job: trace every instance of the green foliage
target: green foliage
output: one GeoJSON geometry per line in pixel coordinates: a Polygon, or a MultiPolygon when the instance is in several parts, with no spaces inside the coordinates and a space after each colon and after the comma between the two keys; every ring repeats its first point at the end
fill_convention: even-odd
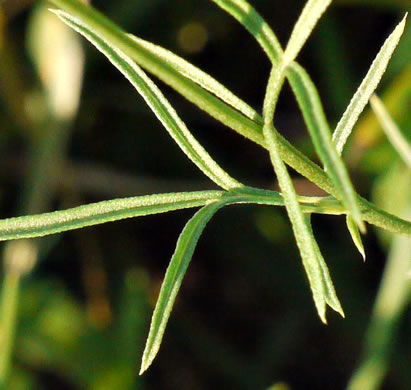
{"type": "Polygon", "coordinates": [[[357,121],[359,116],[368,102],[371,96],[379,83],[391,57],[404,31],[406,16],[405,16],[385,42],[377,56],[373,62],[367,74],[360,85],[343,115],[336,128],[333,137],[335,143],[338,151],[341,153],[343,149],[347,139],[351,133],[354,125],[357,121]]]}
{"type": "Polygon", "coordinates": [[[142,360],[140,375],[149,367],[157,354],[165,331],[166,325],[184,276],[192,257],[196,245],[207,223],[218,210],[224,206],[224,202],[220,202],[205,206],[198,211],[186,225],[181,234],[177,243],[175,251],[172,257],[163,282],[152,320],[150,330],[142,360]]]}
{"type": "MultiPolygon", "coordinates": [[[[212,0],[220,7],[237,19],[254,37],[270,60],[271,70],[266,88],[262,115],[209,75],[166,49],[125,32],[97,11],[77,0],[49,0],[57,9],[52,10],[64,23],[90,41],[124,76],[141,96],[178,146],[195,165],[222,190],[176,192],[110,200],[43,214],[40,207],[32,208],[36,214],[0,220],[0,240],[9,240],[38,237],[122,219],[156,214],[188,208],[201,207],[187,223],[180,235],[163,281],[153,314],[142,360],[140,374],[147,370],[158,353],[174,303],[198,241],[206,225],[218,210],[230,204],[255,204],[285,207],[308,280],[318,314],[322,322],[326,323],[326,305],[345,316],[338,298],[327,266],[315,237],[311,224],[311,214],[345,215],[349,232],[358,250],[365,259],[365,254],[360,233],[365,233],[365,222],[395,233],[411,236],[411,222],[390,214],[364,199],[356,192],[341,154],[357,120],[377,87],[404,30],[406,16],[397,26],[383,45],[333,132],[326,118],[317,88],[305,69],[295,60],[331,1],[308,0],[292,31],[287,45],[283,50],[274,32],[253,7],[244,0],[212,0]],[[215,119],[268,151],[281,193],[245,185],[227,173],[195,138],[164,95],[146,73],[147,70],[215,119]],[[279,96],[285,81],[289,82],[301,111],[312,142],[324,169],[317,165],[284,138],[274,124],[275,113],[279,96]],[[329,194],[329,196],[313,197],[299,196],[288,170],[287,165],[329,194]]],[[[4,382],[7,375],[14,329],[15,304],[20,276],[29,271],[29,265],[20,269],[11,261],[7,267],[2,299],[2,328],[5,333],[4,349],[0,354],[0,373],[4,382]]],[[[374,97],[373,106],[391,138],[405,160],[409,159],[409,149],[385,111],[383,105],[374,97]]],[[[82,377],[77,366],[77,380],[79,384],[92,385],[94,379],[82,377]]],[[[106,381],[114,386],[128,386],[114,375],[106,381]]],[[[33,249],[37,260],[39,248],[33,249]]],[[[398,250],[392,256],[398,258],[398,250]]],[[[407,243],[395,244],[406,247],[407,243]]]]}

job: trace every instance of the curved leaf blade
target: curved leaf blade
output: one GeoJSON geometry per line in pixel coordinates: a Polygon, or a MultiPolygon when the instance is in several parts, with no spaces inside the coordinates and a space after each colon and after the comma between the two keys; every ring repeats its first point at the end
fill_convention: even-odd
{"type": "Polygon", "coordinates": [[[261,121],[259,114],[251,107],[235,95],[224,86],[212,77],[203,71],[177,55],[162,47],[137,37],[131,34],[126,35],[133,41],[140,51],[148,52],[157,58],[159,62],[164,62],[174,70],[202,87],[206,91],[210,92],[251,120],[261,121]]]}
{"type": "Polygon", "coordinates": [[[321,320],[326,324],[327,285],[324,279],[324,275],[323,268],[319,267],[320,262],[319,258],[320,252],[317,245],[308,220],[304,215],[300,206],[294,186],[280,153],[280,146],[279,135],[273,124],[274,109],[278,96],[277,89],[281,84],[281,79],[284,79],[285,74],[282,70],[276,71],[273,66],[268,83],[264,100],[263,111],[264,126],[263,131],[264,137],[269,151],[270,157],[281,191],[288,216],[290,220],[295,238],[309,282],[317,312],[321,320]]]}
{"type": "Polygon", "coordinates": [[[264,123],[273,119],[276,106],[281,88],[283,84],[285,76],[284,71],[283,51],[279,42],[273,31],[256,10],[245,0],[211,0],[239,21],[253,36],[264,50],[271,61],[272,65],[264,102],[263,115],[264,123]]]}
{"type": "Polygon", "coordinates": [[[91,42],[96,48],[106,56],[109,60],[127,79],[140,94],[169,133],[182,150],[199,169],[219,186],[225,189],[235,188],[242,185],[225,172],[211,157],[192,135],[187,128],[174,109],[154,83],[148,77],[137,64],[117,48],[109,45],[102,39],[95,35],[91,29],[81,21],[62,11],[54,11],[60,19],[91,42]]]}
{"type": "Polygon", "coordinates": [[[308,279],[317,311],[322,322],[326,323],[326,319],[325,315],[326,309],[326,302],[325,285],[323,281],[323,274],[322,270],[318,265],[318,251],[314,238],[300,207],[294,187],[285,165],[281,159],[278,152],[278,143],[277,134],[267,126],[264,126],[264,134],[268,145],[270,149],[270,156],[282,193],[288,216],[291,222],[296,241],[308,279]]]}
{"type": "Polygon", "coordinates": [[[282,158],[280,154],[280,147],[279,134],[273,124],[274,111],[278,95],[277,91],[280,87],[285,75],[284,69],[275,70],[273,66],[268,83],[264,100],[263,111],[263,117],[264,121],[263,134],[269,151],[270,157],[283,197],[287,213],[291,223],[294,235],[302,260],[304,268],[308,278],[314,301],[318,314],[322,322],[326,324],[327,284],[324,278],[324,269],[320,265],[320,252],[309,223],[309,217],[303,215],[293,183],[282,158]]]}
{"type": "Polygon", "coordinates": [[[223,200],[203,207],[190,219],[184,228],[177,242],[176,248],[168,266],[152,318],[149,332],[141,364],[140,375],[144,373],[152,363],[159,350],[168,320],[184,276],[192,257],[195,248],[201,234],[208,222],[212,217],[225,203],[223,200]]]}
{"type": "Polygon", "coordinates": [[[396,27],[386,40],[373,62],[370,68],[350,102],[348,106],[337,125],[333,135],[333,140],[339,153],[341,154],[345,144],[359,116],[377,87],[388,65],[388,63],[404,31],[407,15],[407,13],[400,23],[396,27]]]}
{"type": "MultiPolygon", "coordinates": [[[[314,248],[316,253],[317,260],[314,265],[314,266],[319,268],[319,273],[321,274],[322,282],[324,290],[324,298],[326,302],[331,308],[337,312],[343,317],[345,317],[345,315],[340,302],[338,298],[327,266],[317,242],[316,242],[314,238],[314,248]]],[[[313,238],[314,234],[312,229],[311,218],[310,214],[304,216],[306,223],[311,234],[313,238]]]]}
{"type": "Polygon", "coordinates": [[[217,5],[231,15],[249,31],[257,41],[275,66],[277,65],[282,61],[283,51],[277,37],[271,28],[257,11],[245,0],[211,0],[217,5]]]}
{"type": "Polygon", "coordinates": [[[142,47],[136,45],[135,41],[118,26],[113,23],[96,9],[77,0],[50,0],[50,2],[74,17],[78,21],[83,20],[90,28],[97,35],[110,45],[118,48],[129,57],[133,59],[136,63],[174,89],[188,100],[207,113],[238,133],[258,144],[263,146],[262,127],[262,120],[260,116],[257,116],[254,121],[245,116],[235,109],[207,91],[197,84],[176,71],[170,66],[162,61],[147,50],[142,50],[142,47]]]}

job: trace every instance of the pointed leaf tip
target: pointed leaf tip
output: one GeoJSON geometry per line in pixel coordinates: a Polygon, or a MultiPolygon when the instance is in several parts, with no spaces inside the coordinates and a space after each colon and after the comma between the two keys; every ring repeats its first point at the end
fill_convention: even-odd
{"type": "Polygon", "coordinates": [[[173,306],[184,276],[192,257],[195,248],[199,238],[208,222],[216,212],[226,204],[228,200],[212,203],[203,207],[188,221],[178,239],[175,251],[171,259],[164,278],[156,305],[154,310],[143,356],[140,375],[145,372],[152,363],[158,353],[173,306]]]}
{"type": "Polygon", "coordinates": [[[149,363],[148,364],[144,358],[143,358],[140,369],[139,374],[139,376],[143,375],[143,374],[148,368],[151,364],[151,362],[149,363]]]}
{"type": "Polygon", "coordinates": [[[331,132],[322,105],[318,92],[313,82],[305,70],[296,63],[292,63],[287,70],[287,77],[290,82],[291,86],[301,110],[309,132],[316,150],[326,170],[336,189],[339,193],[342,201],[346,208],[353,216],[360,229],[364,231],[365,227],[362,218],[359,204],[354,187],[349,177],[349,173],[332,140],[331,132]]]}
{"type": "Polygon", "coordinates": [[[365,223],[362,218],[360,213],[360,215],[355,217],[357,218],[354,219],[356,225],[361,233],[362,234],[366,234],[367,230],[365,223]]]}
{"type": "Polygon", "coordinates": [[[319,314],[321,320],[324,325],[328,325],[327,320],[325,314],[325,313],[323,314],[319,314]]]}
{"type": "Polygon", "coordinates": [[[363,261],[365,262],[366,258],[365,252],[360,233],[351,216],[347,214],[346,221],[347,227],[354,243],[356,247],[362,256],[363,257],[363,261]]]}

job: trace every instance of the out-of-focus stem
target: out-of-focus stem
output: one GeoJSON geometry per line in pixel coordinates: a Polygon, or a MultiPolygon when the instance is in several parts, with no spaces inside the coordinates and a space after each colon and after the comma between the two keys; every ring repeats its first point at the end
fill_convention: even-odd
{"type": "Polygon", "coordinates": [[[359,366],[350,381],[347,390],[375,390],[379,387],[387,371],[388,367],[391,349],[397,330],[400,318],[409,300],[411,283],[409,274],[411,267],[411,238],[403,236],[396,236],[393,240],[389,256],[373,311],[369,327],[367,332],[363,358],[359,366]]]}
{"type": "Polygon", "coordinates": [[[18,289],[20,277],[19,273],[6,272],[4,277],[1,294],[1,311],[0,346],[1,350],[0,357],[0,386],[5,384],[10,363],[10,357],[14,338],[16,317],[18,297],[19,289],[18,289]]]}
{"type": "MultiPolygon", "coordinates": [[[[54,18],[50,19],[48,9],[39,7],[31,17],[36,26],[29,31],[29,41],[33,44],[31,49],[43,86],[46,99],[42,102],[44,110],[34,110],[32,116],[27,115],[32,136],[28,138],[29,164],[21,199],[20,211],[25,214],[39,213],[49,209],[49,205],[56,191],[58,180],[61,173],[70,132],[70,124],[76,113],[81,87],[83,60],[81,48],[77,41],[77,36],[54,18]],[[49,45],[41,46],[38,42],[49,42],[49,45]]],[[[11,360],[18,307],[19,286],[21,278],[30,271],[37,262],[40,242],[32,240],[19,240],[6,244],[4,252],[4,275],[0,312],[0,389],[6,386],[11,360]]]]}

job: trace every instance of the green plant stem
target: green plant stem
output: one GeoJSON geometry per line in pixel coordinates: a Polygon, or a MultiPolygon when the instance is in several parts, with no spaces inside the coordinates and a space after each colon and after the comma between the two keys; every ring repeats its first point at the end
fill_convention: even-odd
{"type": "MultiPolygon", "coordinates": [[[[122,219],[160,213],[187,208],[199,207],[220,200],[222,196],[231,198],[229,204],[239,204],[243,203],[277,206],[284,206],[284,202],[280,193],[251,187],[243,187],[228,192],[220,191],[201,191],[185,193],[174,193],[115,199],[81,206],[70,209],[35,215],[31,215],[0,220],[0,241],[17,239],[38,237],[122,219]]],[[[298,196],[297,198],[304,213],[318,213],[332,215],[345,215],[346,211],[339,201],[331,197],[314,197],[298,196]]],[[[411,223],[386,213],[386,218],[395,230],[401,233],[411,235],[411,223]]],[[[369,203],[363,210],[364,220],[371,223],[377,224],[381,219],[374,220],[375,216],[381,214],[372,212],[373,204],[369,203]]]]}
{"type": "MultiPolygon", "coordinates": [[[[277,192],[246,187],[227,192],[221,191],[203,191],[161,194],[110,200],[77,207],[65,210],[0,220],[0,240],[7,240],[38,237],[102,223],[134,217],[163,213],[170,211],[203,206],[210,203],[220,201],[222,197],[228,198],[230,203],[253,203],[278,206],[284,206],[282,196],[277,192]]],[[[305,212],[315,212],[331,214],[344,214],[344,209],[337,200],[328,198],[299,197],[305,212]]]]}
{"type": "Polygon", "coordinates": [[[8,374],[13,346],[16,323],[16,317],[18,304],[19,288],[20,274],[16,272],[6,272],[4,276],[1,293],[1,297],[0,344],[0,386],[5,386],[8,374]]]}
{"type": "MultiPolygon", "coordinates": [[[[213,96],[199,86],[192,82],[187,89],[187,79],[166,67],[162,68],[167,74],[161,73],[158,69],[158,62],[146,55],[144,59],[139,58],[139,64],[170,85],[189,100],[203,109],[215,118],[257,144],[267,148],[262,132],[262,117],[257,117],[253,120],[246,117],[234,109],[213,96]],[[142,61],[147,61],[143,65],[142,61]],[[208,96],[207,100],[203,96],[208,96]]],[[[115,45],[127,55],[136,60],[135,42],[129,37],[117,26],[106,18],[99,12],[76,0],[49,0],[52,4],[68,12],[80,20],[84,20],[95,32],[108,41],[115,45]]],[[[339,199],[340,195],[324,171],[278,133],[280,157],[290,166],[326,192],[339,199]]],[[[362,198],[358,196],[358,202],[365,221],[392,232],[411,235],[411,224],[379,209],[362,198]]]]}
{"type": "MultiPolygon", "coordinates": [[[[32,140],[30,147],[30,162],[21,201],[23,211],[29,214],[43,211],[48,208],[52,196],[55,191],[56,180],[61,166],[61,162],[58,156],[64,151],[68,136],[68,129],[65,124],[59,123],[48,117],[44,122],[45,133],[37,140],[32,140]]],[[[30,264],[32,259],[25,253],[20,253],[18,261],[24,268],[15,267],[11,265],[5,264],[3,287],[1,294],[1,332],[0,355],[0,384],[5,385],[7,380],[14,341],[19,294],[19,288],[21,277],[31,269],[34,264],[30,264]]],[[[16,253],[16,247],[9,247],[10,243],[7,243],[4,253],[9,251],[16,253]]],[[[37,250],[32,261],[37,262],[37,250]]]]}

